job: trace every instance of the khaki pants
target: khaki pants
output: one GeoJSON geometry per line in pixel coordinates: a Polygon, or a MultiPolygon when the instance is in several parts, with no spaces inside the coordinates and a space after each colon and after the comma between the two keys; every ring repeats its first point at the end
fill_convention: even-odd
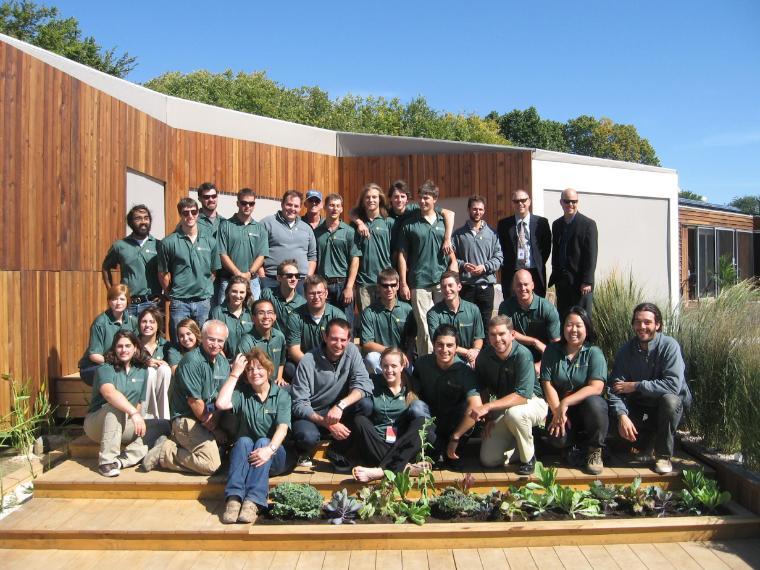
{"type": "Polygon", "coordinates": [[[488,438],[483,439],[480,450],[480,461],[483,466],[488,467],[502,466],[508,463],[516,447],[518,451],[522,462],[526,463],[534,457],[535,449],[532,428],[543,424],[548,413],[548,406],[544,399],[534,396],[525,404],[514,406],[506,410],[494,420],[494,424],[488,438]]]}
{"type": "Polygon", "coordinates": [[[443,297],[440,289],[440,285],[437,284],[427,288],[417,289],[411,289],[411,302],[417,325],[417,336],[416,340],[417,356],[422,356],[432,352],[432,334],[436,331],[428,331],[427,314],[436,302],[441,301],[443,297]]]}
{"type": "Polygon", "coordinates": [[[85,418],[83,427],[86,435],[92,440],[101,444],[98,459],[100,465],[112,463],[118,459],[124,468],[135,465],[141,461],[147,453],[149,445],[162,434],[168,432],[166,423],[152,420],[146,420],[146,434],[142,437],[136,436],[134,422],[128,417],[126,413],[118,410],[110,404],[105,404],[97,411],[89,413],[85,418]],[[122,452],[121,448],[123,443],[128,444],[122,452]]]}
{"type": "Polygon", "coordinates": [[[173,420],[171,424],[171,438],[165,442],[162,448],[160,459],[160,466],[166,469],[178,471],[187,471],[204,475],[210,475],[217,471],[221,465],[221,460],[218,446],[213,433],[194,418],[180,417],[173,420]]]}
{"type": "Polygon", "coordinates": [[[358,310],[360,317],[362,312],[362,311],[371,305],[375,301],[377,294],[377,289],[378,285],[371,285],[357,286],[358,310]]]}
{"type": "Polygon", "coordinates": [[[162,365],[157,368],[149,368],[146,390],[146,399],[143,403],[142,407],[148,417],[166,420],[170,420],[169,401],[169,391],[171,380],[171,370],[168,365],[162,365]]]}

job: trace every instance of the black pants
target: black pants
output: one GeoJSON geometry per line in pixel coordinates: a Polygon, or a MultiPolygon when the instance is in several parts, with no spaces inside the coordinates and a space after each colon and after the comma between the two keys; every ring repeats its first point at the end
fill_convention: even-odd
{"type": "Polygon", "coordinates": [[[576,442],[581,431],[585,434],[583,441],[577,443],[592,447],[603,447],[605,442],[609,427],[608,404],[604,398],[596,395],[586,397],[580,404],[570,407],[568,411],[568,417],[570,421],[570,428],[566,430],[564,437],[558,437],[548,434],[548,442],[555,448],[564,448],[576,442]]]}
{"type": "Polygon", "coordinates": [[[484,288],[479,285],[463,285],[460,294],[463,299],[473,303],[479,308],[484,328],[487,331],[489,321],[493,313],[494,299],[494,291],[493,284],[489,284],[484,288]]]}
{"type": "MultiPolygon", "coordinates": [[[[292,432],[295,445],[299,453],[311,453],[322,438],[330,438],[328,430],[307,419],[297,419],[292,422],[292,432]]],[[[345,409],[341,422],[351,430],[351,435],[343,440],[332,440],[330,448],[337,453],[345,455],[351,447],[356,439],[355,423],[357,417],[370,415],[372,411],[372,404],[370,399],[365,397],[345,409]]]]}
{"type": "Polygon", "coordinates": [[[654,450],[656,455],[672,457],[674,449],[674,435],[682,416],[684,408],[681,397],[673,394],[665,394],[659,398],[656,406],[642,406],[635,402],[626,403],[629,413],[629,417],[638,431],[637,447],[644,450],[654,438],[654,450]]]}
{"type": "Polygon", "coordinates": [[[563,321],[568,311],[572,306],[577,305],[581,306],[588,314],[590,319],[592,315],[593,299],[593,291],[583,296],[580,291],[581,283],[576,283],[568,276],[562,276],[555,283],[555,288],[557,300],[557,308],[561,321],[563,321]]]}
{"type": "Polygon", "coordinates": [[[406,421],[401,421],[397,427],[397,437],[395,443],[387,443],[383,437],[379,435],[371,419],[366,416],[356,416],[354,425],[356,432],[356,441],[359,446],[362,459],[370,466],[377,466],[397,473],[403,471],[407,464],[414,463],[421,449],[421,444],[419,432],[425,421],[425,417],[418,417],[410,418],[406,421]]]}

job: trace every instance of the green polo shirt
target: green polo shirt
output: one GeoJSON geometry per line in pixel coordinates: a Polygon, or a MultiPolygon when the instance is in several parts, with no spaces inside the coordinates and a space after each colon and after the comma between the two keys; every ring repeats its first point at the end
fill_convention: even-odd
{"type": "MultiPolygon", "coordinates": [[[[258,222],[254,220],[248,223],[244,223],[235,215],[221,223],[218,230],[218,250],[220,255],[228,255],[240,272],[248,272],[254,260],[260,256],[267,256],[269,252],[268,234],[265,228],[258,222]]],[[[219,273],[228,279],[231,275],[223,266],[219,273]]]]}
{"type": "Polygon", "coordinates": [[[212,362],[200,346],[199,346],[184,355],[177,368],[170,398],[170,407],[172,419],[179,417],[195,417],[188,403],[188,398],[201,400],[207,404],[214,402],[221,387],[229,375],[230,367],[228,360],[220,353],[212,362]]]}
{"type": "MultiPolygon", "coordinates": [[[[409,201],[406,206],[404,212],[400,214],[396,214],[392,207],[389,207],[389,218],[392,222],[391,238],[390,245],[393,252],[398,251],[399,238],[401,226],[414,214],[420,212],[420,207],[417,202],[409,201]]],[[[437,207],[436,210],[440,211],[437,207]]]]}
{"type": "Polygon", "coordinates": [[[284,334],[277,329],[273,328],[268,339],[263,337],[254,326],[251,331],[241,337],[237,349],[237,354],[245,354],[254,348],[258,348],[264,351],[272,362],[275,368],[269,380],[274,380],[277,376],[278,368],[285,364],[286,359],[285,338],[284,334]]]}
{"type": "Polygon", "coordinates": [[[289,317],[286,336],[286,343],[288,347],[299,345],[304,354],[323,342],[323,334],[326,329],[328,323],[335,318],[339,318],[346,319],[345,313],[339,309],[326,302],[324,311],[319,322],[315,322],[308,310],[308,306],[305,304],[294,311],[289,317]]]}
{"type": "MultiPolygon", "coordinates": [[[[527,310],[522,308],[514,295],[501,303],[498,310],[498,314],[505,315],[511,318],[515,330],[524,335],[536,338],[547,345],[555,339],[561,338],[561,325],[557,310],[549,301],[544,298],[534,294],[532,302],[527,310]]],[[[527,347],[531,352],[536,363],[542,359],[542,353],[534,347],[527,347]]]]}
{"type": "Polygon", "coordinates": [[[432,417],[441,417],[456,413],[461,413],[466,404],[467,398],[478,395],[477,379],[473,370],[466,364],[458,359],[446,370],[439,368],[434,353],[417,358],[412,375],[412,385],[414,390],[421,399],[429,405],[432,417]]]}
{"type": "Polygon", "coordinates": [[[158,336],[157,339],[157,345],[154,351],[150,356],[153,359],[158,360],[162,360],[166,361],[166,353],[169,347],[169,343],[164,337],[158,336]]]}
{"type": "Polygon", "coordinates": [[[190,239],[180,228],[162,241],[159,248],[158,263],[158,271],[171,273],[172,282],[169,294],[172,299],[182,300],[191,299],[209,299],[213,293],[212,273],[221,267],[217,247],[216,239],[206,230],[200,227],[194,244],[190,239]]]}
{"type": "Polygon", "coordinates": [[[407,282],[410,288],[427,288],[439,283],[441,275],[447,269],[450,260],[441,249],[445,233],[444,218],[439,212],[435,212],[435,221],[431,224],[423,217],[421,211],[417,211],[402,223],[399,233],[398,249],[405,252],[407,261],[407,282]]]}
{"type": "Polygon", "coordinates": [[[162,289],[158,280],[158,266],[157,255],[160,241],[149,235],[141,245],[134,237],[129,236],[124,239],[114,242],[108,251],[102,263],[102,269],[108,271],[119,265],[121,276],[121,283],[127,285],[132,296],[160,295],[162,289]]]}
{"type": "Polygon", "coordinates": [[[218,238],[218,231],[220,227],[222,222],[227,220],[223,216],[219,215],[217,210],[217,215],[212,219],[211,219],[201,212],[198,219],[198,224],[199,228],[202,228],[209,233],[216,239],[218,238]]]}
{"type": "Polygon", "coordinates": [[[492,346],[486,346],[480,353],[476,361],[475,372],[480,385],[488,389],[490,395],[498,399],[513,393],[528,399],[534,396],[543,397],[543,392],[539,383],[536,378],[532,355],[528,349],[513,339],[509,355],[504,359],[500,358],[492,346]]]}
{"type": "Polygon", "coordinates": [[[380,301],[376,301],[362,311],[361,320],[360,342],[363,345],[369,342],[376,342],[386,347],[396,347],[404,349],[407,341],[416,336],[416,322],[411,305],[397,298],[393,309],[389,310],[380,301]]]}
{"type": "Polygon", "coordinates": [[[278,425],[285,424],[290,428],[291,422],[291,398],[289,393],[275,384],[271,384],[269,393],[265,400],[261,401],[248,383],[240,383],[235,389],[232,395],[232,411],[240,418],[237,437],[249,437],[255,442],[262,437],[271,439],[278,425]]]}
{"type": "Polygon", "coordinates": [[[377,284],[377,276],[380,271],[393,266],[391,260],[391,234],[394,223],[392,219],[379,216],[365,223],[370,233],[368,239],[355,232],[355,241],[362,255],[357,279],[357,283],[361,286],[373,285],[377,284]]]}
{"type": "Polygon", "coordinates": [[[282,295],[278,286],[270,288],[263,288],[261,294],[261,298],[268,300],[273,303],[277,318],[274,327],[278,330],[285,334],[289,317],[296,309],[306,304],[306,299],[297,292],[289,302],[282,295]]]}
{"type": "Polygon", "coordinates": [[[475,304],[460,298],[460,304],[458,310],[454,312],[442,301],[435,304],[427,314],[427,323],[431,336],[440,325],[445,324],[451,325],[457,330],[459,338],[458,346],[471,349],[475,340],[485,338],[483,323],[479,308],[475,304]]]}
{"type": "Polygon", "coordinates": [[[373,390],[370,396],[373,405],[373,409],[371,418],[378,434],[385,442],[386,430],[388,426],[396,426],[399,419],[405,411],[407,407],[406,401],[407,391],[407,386],[402,386],[400,392],[395,396],[388,387],[386,379],[381,375],[373,375],[371,378],[373,382],[373,390]]]}
{"type": "Polygon", "coordinates": [[[541,363],[540,381],[549,381],[558,393],[560,399],[581,388],[587,384],[589,380],[600,380],[606,383],[607,373],[607,364],[604,356],[600,348],[596,346],[585,344],[572,361],[567,357],[564,344],[557,342],[549,345],[544,353],[541,363]]]}
{"type": "Polygon", "coordinates": [[[164,349],[164,359],[169,366],[173,366],[178,365],[184,355],[183,351],[178,345],[171,342],[168,342],[164,349]]]}
{"type": "Polygon", "coordinates": [[[100,392],[101,385],[111,384],[134,406],[145,400],[148,372],[147,368],[131,366],[129,372],[122,370],[115,370],[111,364],[104,364],[97,369],[92,388],[92,396],[88,413],[97,412],[107,402],[100,392]]]}
{"type": "Polygon", "coordinates": [[[234,359],[239,342],[242,337],[253,329],[253,319],[249,309],[243,309],[239,318],[230,311],[226,300],[223,304],[213,308],[209,314],[209,319],[214,319],[222,321],[227,325],[228,331],[228,336],[224,348],[225,356],[230,360],[234,359]]]}
{"type": "Polygon", "coordinates": [[[106,352],[111,349],[115,335],[121,330],[127,330],[137,333],[138,329],[138,322],[136,317],[123,312],[121,323],[115,320],[110,310],[107,310],[96,317],[91,325],[89,333],[89,341],[88,346],[79,362],[79,368],[83,368],[96,365],[88,357],[93,354],[99,354],[105,356],[106,352]]]}
{"type": "Polygon", "coordinates": [[[341,221],[335,231],[330,231],[327,226],[327,220],[324,220],[314,231],[317,244],[318,262],[317,273],[326,278],[346,278],[352,258],[362,256],[362,250],[356,245],[355,231],[352,227],[341,221]]]}

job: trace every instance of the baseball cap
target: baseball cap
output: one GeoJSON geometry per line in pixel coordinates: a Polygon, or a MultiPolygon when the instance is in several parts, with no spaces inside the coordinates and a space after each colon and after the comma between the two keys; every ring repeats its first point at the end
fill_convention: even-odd
{"type": "Polygon", "coordinates": [[[306,192],[306,199],[307,201],[312,198],[316,198],[321,202],[323,198],[322,199],[322,194],[319,190],[311,189],[306,192]]]}

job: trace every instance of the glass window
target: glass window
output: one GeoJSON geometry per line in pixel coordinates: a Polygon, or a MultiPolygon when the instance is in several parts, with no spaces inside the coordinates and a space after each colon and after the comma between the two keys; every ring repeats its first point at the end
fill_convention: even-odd
{"type": "Polygon", "coordinates": [[[754,260],[753,234],[751,232],[737,231],[737,266],[738,278],[741,280],[750,278],[755,275],[754,260]]]}
{"type": "Polygon", "coordinates": [[[715,277],[716,273],[715,228],[698,228],[697,239],[698,260],[697,267],[697,276],[698,294],[700,297],[716,295],[717,290],[715,277]]]}
{"type": "Polygon", "coordinates": [[[717,280],[718,292],[725,285],[733,285],[736,281],[735,246],[735,230],[718,229],[717,232],[717,280]]]}
{"type": "Polygon", "coordinates": [[[687,229],[687,245],[688,257],[687,261],[688,267],[687,283],[688,297],[690,299],[695,299],[698,297],[697,290],[697,229],[692,227],[687,229]]]}

